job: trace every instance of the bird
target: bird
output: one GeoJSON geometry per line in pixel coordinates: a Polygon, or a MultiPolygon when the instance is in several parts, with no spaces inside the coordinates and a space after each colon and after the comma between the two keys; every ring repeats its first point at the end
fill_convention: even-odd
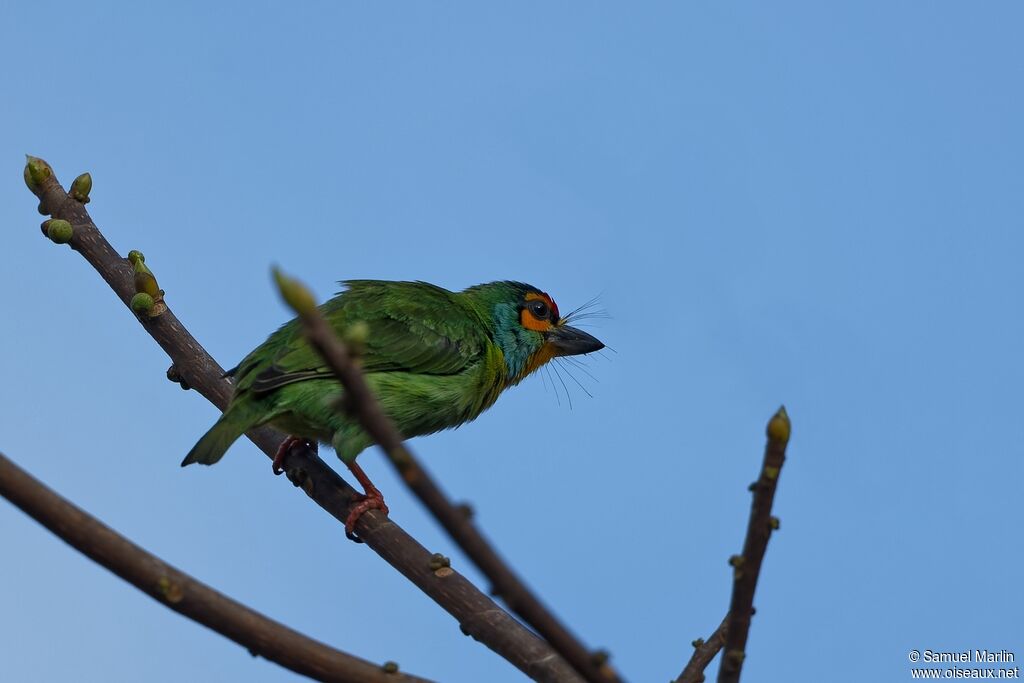
{"type": "MultiPolygon", "coordinates": [[[[570,324],[573,313],[563,317],[551,296],[534,286],[516,281],[497,281],[473,286],[458,292],[420,281],[342,280],[343,291],[319,307],[330,326],[341,335],[359,325],[364,333],[360,359],[366,382],[404,440],[458,427],[476,418],[495,403],[499,395],[557,357],[589,354],[603,349],[603,342],[570,324]]],[[[331,445],[365,490],[345,521],[350,539],[359,516],[371,508],[389,513],[382,496],[356,462],[356,457],[374,442],[355,418],[335,407],[344,389],[306,339],[297,318],[286,323],[224,375],[234,380],[233,396],[223,414],[188,453],[180,465],[216,463],[245,431],[268,424],[288,434],[274,458],[273,470],[278,475],[290,449],[298,443],[331,445]]]]}

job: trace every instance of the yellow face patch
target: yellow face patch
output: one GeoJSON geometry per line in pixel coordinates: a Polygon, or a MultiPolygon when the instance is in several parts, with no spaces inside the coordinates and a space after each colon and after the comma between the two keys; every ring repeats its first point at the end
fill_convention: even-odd
{"type": "MultiPolygon", "coordinates": [[[[529,305],[522,309],[520,316],[521,324],[527,329],[539,332],[545,332],[550,330],[553,326],[549,317],[538,317],[529,305]]],[[[542,301],[549,312],[553,311],[557,317],[557,308],[551,298],[545,294],[532,292],[526,294],[525,299],[527,302],[536,301],[542,301]]]]}
{"type": "Polygon", "coordinates": [[[540,320],[533,316],[531,312],[527,309],[523,309],[521,312],[521,324],[527,329],[539,332],[545,332],[551,329],[552,326],[549,320],[540,320]]]}

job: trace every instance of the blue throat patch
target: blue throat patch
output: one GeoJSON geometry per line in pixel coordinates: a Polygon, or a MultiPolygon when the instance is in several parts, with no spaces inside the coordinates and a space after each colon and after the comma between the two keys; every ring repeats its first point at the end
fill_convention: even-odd
{"type": "Polygon", "coordinates": [[[495,330],[495,342],[503,352],[509,380],[515,380],[524,372],[530,357],[543,343],[541,335],[537,332],[525,329],[520,323],[517,306],[506,303],[499,303],[494,305],[493,312],[496,323],[495,330]]]}

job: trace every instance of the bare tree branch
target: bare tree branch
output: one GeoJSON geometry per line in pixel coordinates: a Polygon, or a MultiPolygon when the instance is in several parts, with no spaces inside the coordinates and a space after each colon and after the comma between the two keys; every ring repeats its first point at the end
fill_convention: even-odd
{"type": "MultiPolygon", "coordinates": [[[[67,242],[89,262],[130,309],[134,297],[147,291],[151,297],[150,307],[136,309],[141,324],[173,360],[176,380],[198,391],[223,411],[232,394],[232,386],[223,376],[223,370],[182,325],[156,292],[155,280],[150,282],[115,251],[93,223],[77,191],[74,199],[59,184],[50,166],[40,159],[30,158],[26,170],[26,182],[40,200],[40,213],[71,224],[65,240],[62,226],[51,225],[47,233],[54,241],[67,242]]],[[[535,680],[557,682],[582,680],[548,644],[534,635],[450,567],[432,568],[430,553],[387,517],[373,510],[361,515],[357,529],[365,543],[459,621],[463,632],[474,637],[535,680]]],[[[332,468],[307,449],[293,449],[289,457],[289,478],[328,513],[344,523],[356,493],[332,468]]],[[[265,427],[246,434],[271,459],[286,435],[265,427]]]]}
{"type": "MultiPolygon", "coordinates": [[[[608,654],[601,650],[589,651],[577,637],[549,610],[500,556],[478,528],[468,519],[471,512],[466,506],[454,506],[431,476],[402,443],[382,448],[409,488],[438,521],[454,541],[492,584],[490,593],[502,600],[509,609],[537,631],[576,671],[590,683],[621,683],[620,677],[608,661],[608,654]]],[[[357,373],[360,382],[365,383],[361,375],[357,373]]]]}
{"type": "Polygon", "coordinates": [[[767,427],[767,441],[764,459],[759,479],[750,488],[754,495],[743,555],[730,557],[730,563],[734,568],[734,585],[730,612],[707,640],[701,639],[693,641],[694,653],[674,683],[701,683],[705,680],[704,671],[720,650],[728,645],[718,679],[721,683],[728,664],[730,681],[738,681],[753,608],[753,597],[760,568],[771,532],[778,528],[778,520],[770,515],[772,504],[790,433],[791,424],[783,406],[770,420],[767,427]],[[745,617],[736,618],[738,608],[745,617]]]}
{"type": "Polygon", "coordinates": [[[493,548],[475,525],[468,520],[466,512],[451,503],[430,476],[417,461],[408,455],[408,450],[401,446],[395,450],[387,450],[388,459],[401,474],[403,479],[428,510],[434,515],[456,543],[492,584],[491,594],[500,598],[509,609],[537,631],[582,676],[591,683],[621,683],[620,677],[608,662],[607,654],[602,651],[590,652],[573,634],[530,590],[493,548]]]}
{"type": "Polygon", "coordinates": [[[724,645],[729,619],[728,614],[718,627],[707,640],[699,639],[693,641],[694,651],[690,660],[674,683],[701,683],[705,681],[704,671],[724,645]]]}
{"type": "Polygon", "coordinates": [[[289,628],[223,595],[144,550],[57,494],[0,454],[0,494],[74,548],[167,607],[223,635],[248,649],[251,654],[261,656],[291,670],[319,681],[342,683],[428,683],[426,679],[404,674],[387,672],[380,666],[337,650],[289,628]]]}
{"type": "Polygon", "coordinates": [[[740,677],[753,609],[753,599],[762,562],[772,531],[779,528],[779,520],[770,514],[791,430],[791,424],[785,408],[781,407],[768,423],[764,459],[759,478],[751,487],[753,498],[747,532],[742,555],[731,557],[730,562],[734,569],[734,581],[722,662],[719,669],[718,683],[737,683],[740,677]]]}

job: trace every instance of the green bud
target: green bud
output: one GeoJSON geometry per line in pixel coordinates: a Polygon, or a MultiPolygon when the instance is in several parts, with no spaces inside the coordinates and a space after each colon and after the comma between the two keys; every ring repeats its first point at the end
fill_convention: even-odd
{"type": "Polygon", "coordinates": [[[64,244],[71,241],[73,234],[73,227],[68,221],[57,219],[51,219],[44,222],[46,234],[52,241],[58,244],[64,244]]]}
{"type": "Polygon", "coordinates": [[[89,195],[92,188],[92,179],[90,174],[87,172],[78,176],[73,182],[71,186],[71,197],[80,203],[85,204],[90,201],[89,195]]]}
{"type": "Polygon", "coordinates": [[[26,154],[26,182],[33,191],[41,185],[46,180],[52,176],[52,170],[48,164],[43,160],[26,154]]]}
{"type": "Polygon", "coordinates": [[[399,670],[399,664],[393,661],[388,661],[382,665],[382,670],[386,673],[397,673],[399,670]]]}
{"type": "Polygon", "coordinates": [[[316,302],[312,292],[297,280],[285,275],[279,268],[274,267],[272,272],[275,282],[282,297],[288,306],[300,315],[312,313],[316,308],[316,302]]]}
{"type": "Polygon", "coordinates": [[[450,567],[450,559],[447,557],[439,553],[434,553],[431,558],[429,565],[431,570],[441,569],[443,567],[450,567]]]}
{"type": "Polygon", "coordinates": [[[153,274],[146,269],[145,271],[136,271],[133,279],[136,292],[142,293],[146,293],[154,299],[160,298],[163,294],[153,274]]]}
{"type": "Polygon", "coordinates": [[[164,293],[160,288],[155,277],[152,272],[145,263],[145,258],[141,251],[133,250],[129,252],[128,259],[133,265],[134,274],[133,278],[135,291],[141,293],[145,293],[151,296],[155,300],[161,299],[164,293]]]}
{"type": "Polygon", "coordinates": [[[155,304],[154,298],[146,293],[141,292],[134,295],[131,300],[130,305],[131,309],[137,313],[142,314],[147,314],[151,311],[155,304]]]}
{"type": "Polygon", "coordinates": [[[166,372],[167,379],[178,384],[184,390],[189,390],[191,387],[185,379],[181,376],[179,371],[175,364],[172,364],[166,372]]]}
{"type": "Polygon", "coordinates": [[[769,520],[769,525],[770,529],[775,530],[780,530],[780,522],[779,517],[771,516],[769,520]]]}
{"type": "Polygon", "coordinates": [[[352,355],[357,357],[364,354],[369,334],[369,325],[364,321],[357,321],[344,329],[342,336],[344,342],[349,351],[352,355]]]}
{"type": "Polygon", "coordinates": [[[787,443],[790,437],[791,429],[791,423],[787,413],[785,407],[781,406],[775,415],[772,417],[767,426],[767,436],[772,440],[787,443]]]}
{"type": "Polygon", "coordinates": [[[166,577],[161,577],[158,581],[157,586],[158,590],[169,603],[179,603],[185,596],[185,592],[183,587],[179,584],[171,581],[166,577]]]}
{"type": "Polygon", "coordinates": [[[591,653],[590,659],[592,664],[597,667],[601,667],[609,661],[610,657],[610,653],[604,649],[598,649],[591,653]]]}

